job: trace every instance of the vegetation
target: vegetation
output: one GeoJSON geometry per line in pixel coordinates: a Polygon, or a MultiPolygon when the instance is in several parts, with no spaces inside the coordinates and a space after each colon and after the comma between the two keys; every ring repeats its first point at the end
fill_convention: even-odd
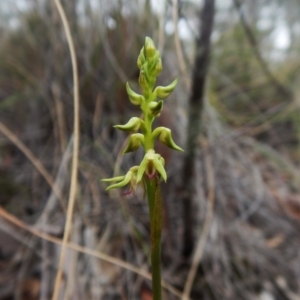
{"type": "MultiPolygon", "coordinates": [[[[168,174],[168,183],[161,186],[163,214],[161,241],[162,245],[162,299],[272,299],[295,299],[299,293],[299,244],[300,170],[298,75],[299,37],[299,5],[294,1],[267,0],[219,1],[165,1],[160,7],[152,1],[65,1],[61,3],[65,10],[74,42],[78,67],[80,103],[80,142],[75,204],[59,290],[58,298],[101,299],[153,299],[150,266],[151,248],[149,244],[152,228],[149,224],[148,207],[141,189],[125,195],[119,190],[104,191],[107,185],[99,180],[112,176],[120,180],[112,182],[115,187],[127,183],[135,189],[134,175],[147,185],[148,157],[139,147],[134,154],[123,155],[152,133],[173,147],[168,130],[161,131],[157,128],[170,128],[173,137],[185,151],[178,154],[159,142],[147,143],[146,150],[155,149],[156,168],[162,179],[168,174]],[[128,106],[128,96],[134,102],[141,98],[131,91],[139,91],[140,70],[136,67],[136,56],[144,42],[145,36],[152,36],[165,66],[157,80],[157,86],[166,86],[171,78],[178,78],[177,86],[160,112],[162,101],[151,104],[151,113],[160,116],[148,122],[148,130],[141,128],[129,138],[121,129],[137,129],[146,120],[145,107],[143,117],[137,106],[128,106]]],[[[0,3],[0,239],[0,299],[52,299],[64,231],[71,179],[74,121],[73,70],[65,32],[57,9],[52,1],[28,0],[24,6],[22,1],[4,1],[0,3]]],[[[145,88],[140,80],[143,98],[151,97],[147,90],[153,92],[152,85],[145,88]]],[[[148,185],[147,192],[154,193],[148,185]]]]}

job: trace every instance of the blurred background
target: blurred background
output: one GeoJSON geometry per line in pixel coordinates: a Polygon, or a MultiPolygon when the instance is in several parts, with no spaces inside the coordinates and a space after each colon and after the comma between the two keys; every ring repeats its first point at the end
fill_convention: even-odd
{"type": "MultiPolygon", "coordinates": [[[[122,156],[128,135],[113,128],[114,124],[124,124],[130,117],[140,115],[140,110],[129,102],[125,87],[127,80],[135,91],[139,91],[136,60],[146,36],[151,36],[161,53],[164,67],[157,84],[167,85],[175,78],[180,79],[177,88],[164,103],[164,111],[155,125],[171,127],[175,142],[186,150],[177,154],[159,143],[156,148],[166,160],[168,183],[162,185],[164,204],[164,219],[162,241],[162,271],[164,280],[170,285],[164,291],[164,299],[180,299],[192,267],[197,271],[192,281],[191,299],[224,300],[254,299],[265,300],[300,300],[300,272],[300,88],[299,68],[300,38],[300,4],[295,0],[94,0],[62,0],[74,40],[79,70],[80,108],[80,149],[77,194],[70,242],[118,258],[118,262],[109,262],[82,251],[67,250],[60,299],[152,299],[151,282],[143,276],[120,266],[119,262],[125,261],[142,272],[149,272],[150,235],[147,204],[141,191],[127,198],[120,189],[107,193],[101,179],[124,174],[130,167],[139,163],[143,156],[142,150],[122,156]]],[[[37,0],[7,0],[0,3],[0,299],[51,299],[61,247],[29,232],[27,226],[61,239],[63,235],[69,189],[73,139],[73,81],[71,60],[61,20],[53,1],[37,0]]]]}

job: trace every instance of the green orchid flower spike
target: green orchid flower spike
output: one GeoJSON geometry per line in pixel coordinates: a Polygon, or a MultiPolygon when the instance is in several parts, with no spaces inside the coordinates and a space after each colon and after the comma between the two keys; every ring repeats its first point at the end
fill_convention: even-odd
{"type": "MultiPolygon", "coordinates": [[[[164,163],[161,162],[163,158],[158,154],[155,153],[154,146],[155,140],[159,137],[160,142],[173,149],[179,151],[184,151],[180,147],[175,144],[172,137],[171,130],[165,127],[159,127],[152,131],[152,124],[155,118],[159,117],[163,108],[163,100],[171,94],[177,85],[177,79],[167,86],[159,86],[154,89],[157,76],[162,72],[162,63],[160,54],[151,38],[146,37],[144,46],[142,48],[138,57],[137,64],[140,70],[139,83],[142,90],[142,94],[138,94],[131,89],[129,83],[126,83],[126,89],[130,102],[134,105],[139,105],[143,113],[144,118],[133,117],[124,125],[115,125],[114,127],[120,130],[135,133],[131,135],[123,154],[135,151],[142,145],[145,150],[145,156],[139,168],[138,177],[138,181],[155,177],[162,178],[165,182],[168,178],[164,167],[164,163]],[[140,170],[145,170],[142,174],[140,170]],[[141,131],[141,133],[136,132],[141,131]]],[[[119,184],[113,184],[106,189],[109,190],[124,186],[119,184]]],[[[104,182],[114,182],[114,180],[109,179],[105,179],[104,182]]],[[[125,178],[122,182],[126,182],[125,178]]]]}
{"type": "Polygon", "coordinates": [[[162,202],[160,190],[160,183],[161,179],[167,182],[167,174],[165,168],[165,161],[161,155],[155,152],[154,145],[157,138],[165,145],[177,151],[184,151],[173,140],[171,130],[165,127],[159,127],[153,130],[152,125],[155,118],[159,117],[162,111],[164,99],[168,97],[173,91],[177,84],[177,78],[167,86],[159,86],[154,88],[157,76],[162,72],[162,62],[160,54],[151,38],[146,37],[144,45],[141,50],[137,60],[137,65],[140,70],[140,75],[138,81],[142,92],[140,95],[131,89],[129,83],[126,83],[126,88],[129,99],[132,104],[139,106],[143,114],[143,118],[133,117],[124,125],[115,125],[114,127],[120,130],[132,133],[123,154],[135,151],[142,146],[145,152],[144,157],[139,166],[134,166],[128,171],[126,175],[103,180],[101,181],[112,183],[106,190],[125,187],[129,184],[129,192],[134,192],[140,182],[146,190],[148,199],[150,215],[152,250],[151,254],[153,298],[155,300],[161,300],[160,250],[160,244],[162,221],[162,202]]]}

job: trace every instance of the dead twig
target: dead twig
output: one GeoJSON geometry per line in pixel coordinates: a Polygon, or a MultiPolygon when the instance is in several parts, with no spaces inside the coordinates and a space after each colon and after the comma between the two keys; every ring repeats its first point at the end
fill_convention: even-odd
{"type": "Polygon", "coordinates": [[[58,295],[59,289],[62,276],[62,266],[65,258],[67,241],[70,235],[72,223],[72,217],[74,208],[77,186],[78,161],[79,151],[79,124],[80,120],[79,111],[79,93],[78,72],[75,49],[74,44],[67,19],[63,8],[61,4],[60,0],[54,0],[63,24],[64,29],[68,43],[71,59],[73,71],[73,77],[74,109],[74,135],[73,156],[72,160],[71,183],[69,197],[66,220],[62,246],[57,273],[54,286],[54,290],[52,300],[58,300],[58,295]]]}

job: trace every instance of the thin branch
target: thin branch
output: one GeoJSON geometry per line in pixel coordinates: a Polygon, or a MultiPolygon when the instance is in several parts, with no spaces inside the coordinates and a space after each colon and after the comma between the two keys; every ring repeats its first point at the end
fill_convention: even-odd
{"type": "Polygon", "coordinates": [[[72,217],[74,208],[77,186],[78,161],[79,151],[79,123],[80,119],[79,112],[79,93],[78,72],[75,49],[68,22],[63,8],[61,4],[60,0],[54,0],[61,18],[66,36],[70,52],[73,71],[74,95],[74,137],[73,156],[72,160],[71,183],[70,190],[67,213],[62,246],[59,262],[58,269],[55,281],[54,290],[52,300],[57,300],[58,298],[59,289],[62,276],[62,268],[65,258],[67,243],[70,235],[72,223],[72,217]]]}

